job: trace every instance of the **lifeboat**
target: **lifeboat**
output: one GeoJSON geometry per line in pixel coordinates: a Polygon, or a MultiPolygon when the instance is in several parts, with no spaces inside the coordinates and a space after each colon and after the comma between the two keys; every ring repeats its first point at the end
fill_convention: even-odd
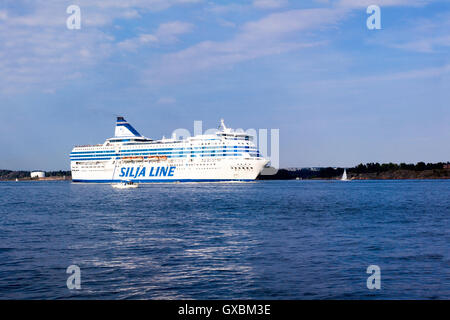
{"type": "Polygon", "coordinates": [[[151,161],[156,161],[167,160],[167,156],[148,156],[147,159],[151,161]]]}
{"type": "Polygon", "coordinates": [[[126,156],[128,157],[123,157],[120,159],[127,161],[143,161],[144,159],[144,157],[140,156],[126,156]]]}

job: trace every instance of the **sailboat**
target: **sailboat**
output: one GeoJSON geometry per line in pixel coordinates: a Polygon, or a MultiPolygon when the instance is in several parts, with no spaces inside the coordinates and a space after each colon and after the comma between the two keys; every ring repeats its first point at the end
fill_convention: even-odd
{"type": "Polygon", "coordinates": [[[347,173],[345,168],[344,171],[344,172],[340,180],[343,181],[350,181],[347,177],[347,173]]]}
{"type": "Polygon", "coordinates": [[[128,180],[126,181],[120,181],[122,182],[112,184],[113,189],[114,188],[123,189],[135,188],[138,188],[139,184],[128,180]]]}

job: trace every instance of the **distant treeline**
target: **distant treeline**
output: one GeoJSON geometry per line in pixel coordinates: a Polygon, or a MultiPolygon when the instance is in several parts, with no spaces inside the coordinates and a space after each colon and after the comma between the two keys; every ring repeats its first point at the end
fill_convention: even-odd
{"type": "MultiPolygon", "coordinates": [[[[402,163],[398,164],[392,163],[374,163],[360,164],[351,168],[347,168],[347,173],[350,178],[355,179],[400,179],[435,178],[450,178],[450,162],[429,163],[419,162],[415,164],[410,164],[402,163]]],[[[334,179],[343,175],[344,168],[323,167],[325,168],[305,168],[294,170],[281,169],[274,175],[260,175],[257,179],[264,180],[275,180],[304,179],[334,179]]],[[[0,170],[0,180],[5,180],[26,179],[30,178],[31,171],[22,171],[0,170]]],[[[71,175],[71,171],[51,171],[45,172],[46,177],[61,177],[65,176],[69,178],[71,175]]]]}
{"type": "MultiPolygon", "coordinates": [[[[374,163],[360,164],[351,168],[347,168],[347,174],[351,177],[358,179],[370,178],[374,178],[378,177],[383,178],[417,178],[425,176],[418,173],[425,172],[429,173],[426,177],[444,178],[448,176],[448,169],[450,165],[448,162],[430,163],[419,162],[416,164],[410,164],[402,163],[398,164],[392,163],[374,163]]],[[[257,179],[264,180],[285,180],[301,178],[302,179],[331,179],[343,176],[344,168],[323,167],[325,168],[305,168],[294,170],[281,169],[274,175],[260,175],[257,179]]]]}
{"type": "MultiPolygon", "coordinates": [[[[30,178],[31,172],[32,171],[20,171],[4,170],[0,170],[0,180],[12,180],[17,178],[18,179],[30,178]]],[[[59,170],[61,171],[51,171],[45,172],[46,177],[52,177],[67,176],[67,177],[71,176],[71,171],[63,171],[59,170]]]]}
{"type": "Polygon", "coordinates": [[[402,163],[398,164],[392,163],[383,163],[385,164],[374,163],[360,164],[353,168],[348,169],[349,172],[360,173],[377,173],[389,171],[402,170],[406,170],[421,171],[438,169],[442,169],[449,163],[438,162],[440,163],[429,163],[419,162],[416,164],[410,164],[402,163]]]}

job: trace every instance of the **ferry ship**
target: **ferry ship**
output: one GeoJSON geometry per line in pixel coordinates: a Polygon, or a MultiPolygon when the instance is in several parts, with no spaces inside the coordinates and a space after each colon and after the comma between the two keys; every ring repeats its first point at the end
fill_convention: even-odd
{"type": "Polygon", "coordinates": [[[122,117],[117,117],[114,137],[108,139],[101,145],[75,146],[70,154],[72,182],[113,183],[126,180],[141,183],[164,182],[184,182],[197,181],[201,182],[230,181],[254,181],[268,162],[260,153],[253,141],[253,137],[245,133],[235,131],[226,127],[222,119],[216,134],[198,135],[184,139],[173,138],[169,139],[154,140],[143,136],[130,124],[122,117]]]}

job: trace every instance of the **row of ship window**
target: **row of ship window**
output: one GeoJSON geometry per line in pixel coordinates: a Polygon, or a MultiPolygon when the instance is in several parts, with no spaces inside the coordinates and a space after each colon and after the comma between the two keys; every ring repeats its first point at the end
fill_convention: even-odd
{"type": "Polygon", "coordinates": [[[213,152],[218,150],[222,150],[223,152],[251,150],[257,150],[257,148],[248,146],[243,147],[233,146],[223,146],[219,147],[215,147],[209,148],[204,147],[184,148],[172,148],[150,149],[143,149],[125,150],[121,150],[117,153],[115,150],[93,151],[77,151],[71,152],[71,155],[97,154],[117,154],[115,153],[126,154],[140,152],[164,152],[168,151],[177,152],[200,152],[209,151],[213,152]]]}
{"type": "MultiPolygon", "coordinates": [[[[249,139],[234,139],[224,138],[227,140],[237,141],[236,144],[241,145],[245,145],[249,143],[250,142],[239,142],[239,140],[248,141],[252,141],[249,139]]],[[[166,142],[161,142],[157,142],[149,143],[152,144],[161,145],[163,144],[169,147],[174,146],[174,141],[169,144],[166,142]]],[[[94,150],[103,145],[98,145],[95,147],[90,147],[78,146],[78,148],[82,148],[82,150],[94,150]]],[[[219,142],[213,143],[209,143],[211,142],[205,143],[198,143],[198,145],[221,145],[224,144],[219,142]]],[[[122,145],[142,145],[142,143],[136,143],[130,142],[132,143],[125,143],[122,145]]],[[[109,141],[113,143],[118,142],[125,142],[123,141],[117,141],[111,140],[109,141]]],[[[175,144],[184,143],[181,141],[177,142],[175,142],[175,144]]],[[[221,141],[218,138],[217,141],[221,141]]]]}
{"type": "Polygon", "coordinates": [[[240,150],[220,151],[216,151],[206,151],[174,152],[154,152],[150,153],[146,152],[137,153],[127,153],[113,154],[115,153],[107,154],[73,154],[69,155],[73,158],[82,157],[102,157],[123,156],[152,156],[157,155],[161,156],[180,155],[204,155],[213,154],[211,155],[218,154],[228,155],[237,154],[243,152],[247,152],[258,153],[258,150],[240,150]]]}
{"type": "MultiPolygon", "coordinates": [[[[155,155],[163,156],[167,156],[167,158],[184,158],[188,156],[189,155],[192,157],[221,157],[219,156],[228,157],[233,157],[231,156],[238,157],[243,155],[240,153],[211,153],[191,154],[187,153],[187,154],[174,155],[164,154],[157,154],[155,155]]],[[[96,158],[99,156],[91,155],[85,155],[81,156],[70,156],[71,160],[108,160],[113,159],[110,157],[104,157],[96,158]]],[[[147,154],[143,153],[141,154],[134,154],[131,156],[151,156],[156,154],[147,154]]],[[[250,153],[251,158],[252,157],[260,157],[260,153],[250,153]]]]}

